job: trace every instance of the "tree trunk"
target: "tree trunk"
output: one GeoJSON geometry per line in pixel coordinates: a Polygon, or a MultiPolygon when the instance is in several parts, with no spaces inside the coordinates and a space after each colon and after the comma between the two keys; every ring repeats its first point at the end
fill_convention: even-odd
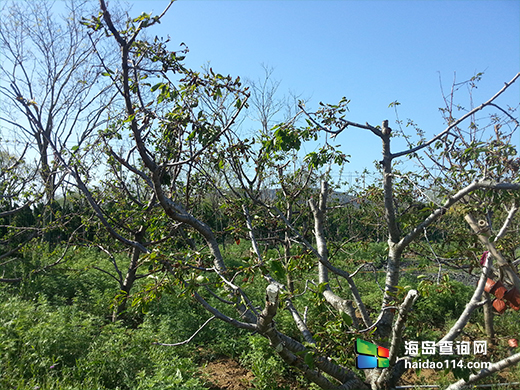
{"type": "Polygon", "coordinates": [[[472,230],[476,233],[480,241],[484,246],[491,254],[496,261],[500,270],[504,273],[507,280],[510,284],[513,284],[520,292],[520,279],[517,274],[514,268],[502,255],[496,248],[494,243],[490,241],[487,233],[486,227],[481,227],[476,220],[471,214],[466,214],[465,219],[470,226],[472,230]]]}
{"type": "MultiPolygon", "coordinates": [[[[317,206],[312,199],[308,201],[314,216],[314,230],[316,241],[317,250],[322,259],[328,262],[328,251],[323,227],[327,206],[328,183],[322,180],[319,203],[317,206]]],[[[358,322],[352,302],[336,295],[330,288],[329,284],[328,268],[321,262],[319,262],[319,284],[328,283],[323,293],[325,300],[337,310],[346,313],[352,318],[354,327],[358,328],[358,322]]],[[[348,283],[357,306],[364,322],[367,327],[371,326],[371,319],[361,299],[361,297],[353,280],[346,273],[345,277],[348,283]]]]}
{"type": "MultiPolygon", "coordinates": [[[[115,322],[123,316],[126,311],[128,301],[131,290],[136,279],[139,259],[141,253],[143,253],[138,247],[134,247],[132,251],[130,262],[125,278],[120,285],[121,298],[115,306],[112,315],[112,321],[115,322]]],[[[135,241],[141,244],[143,244],[145,229],[142,225],[139,230],[135,234],[135,241]]]]}
{"type": "Polygon", "coordinates": [[[490,344],[494,344],[495,340],[494,328],[493,321],[494,315],[491,301],[490,294],[484,291],[484,295],[486,302],[483,307],[484,316],[484,320],[486,335],[490,344]]]}
{"type": "Polygon", "coordinates": [[[380,337],[384,338],[389,337],[392,331],[392,325],[394,314],[389,310],[383,309],[387,306],[391,305],[394,299],[393,295],[399,282],[400,262],[403,246],[400,242],[400,231],[396,217],[394,205],[393,179],[392,164],[393,157],[390,150],[391,130],[388,126],[388,120],[384,120],[382,124],[380,137],[382,141],[383,150],[382,151],[383,160],[380,162],[383,166],[383,178],[385,217],[388,229],[388,243],[389,249],[387,263],[387,271],[385,285],[385,290],[381,309],[383,310],[382,317],[377,327],[376,334],[380,337]]]}

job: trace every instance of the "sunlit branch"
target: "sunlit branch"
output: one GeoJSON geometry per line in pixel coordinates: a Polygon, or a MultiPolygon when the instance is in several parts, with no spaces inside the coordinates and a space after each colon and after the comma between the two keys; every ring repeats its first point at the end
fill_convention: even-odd
{"type": "Polygon", "coordinates": [[[478,307],[483,305],[485,301],[482,302],[480,301],[492,264],[491,256],[488,254],[484,261],[482,272],[476,289],[472,297],[457,321],[451,328],[448,332],[440,341],[452,341],[458,337],[467,323],[473,311],[478,307]]]}
{"type": "Polygon", "coordinates": [[[414,153],[430,145],[444,136],[452,129],[459,125],[462,122],[477,112],[490,105],[495,100],[507,89],[520,77],[520,73],[517,73],[510,82],[506,82],[503,88],[487,101],[479,106],[473,109],[452,123],[444,130],[436,136],[426,142],[411,149],[396,153],[392,154],[392,158],[397,158],[406,155],[414,153]]]}
{"type": "Polygon", "coordinates": [[[152,343],[153,345],[166,346],[179,346],[187,344],[193,340],[196,336],[199,333],[203,330],[205,326],[211,322],[213,320],[217,318],[216,316],[212,316],[201,325],[198,330],[193,333],[189,338],[181,342],[169,344],[165,343],[154,342],[152,343]]]}
{"type": "Polygon", "coordinates": [[[517,212],[519,208],[517,204],[515,202],[511,207],[508,212],[508,214],[500,230],[495,237],[494,240],[495,243],[501,239],[506,233],[513,220],[513,219],[517,212]]]}

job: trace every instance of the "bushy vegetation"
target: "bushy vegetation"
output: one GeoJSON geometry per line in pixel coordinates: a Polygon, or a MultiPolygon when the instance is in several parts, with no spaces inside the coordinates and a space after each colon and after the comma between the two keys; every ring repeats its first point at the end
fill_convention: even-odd
{"type": "MultiPolygon", "coordinates": [[[[117,292],[117,284],[105,274],[91,267],[92,263],[104,260],[102,254],[93,250],[77,249],[74,261],[55,267],[45,275],[36,275],[16,285],[0,285],[0,388],[25,390],[44,389],[160,389],[208,389],[212,386],[202,374],[201,366],[218,357],[232,357],[253,372],[255,388],[266,390],[309,384],[271,352],[267,340],[219,323],[210,323],[191,343],[174,347],[158,346],[154,342],[173,343],[183,341],[190,337],[207,318],[207,314],[187,296],[180,296],[180,290],[171,289],[146,306],[139,304],[130,308],[125,320],[110,322],[111,305],[117,292]]],[[[403,289],[418,288],[421,295],[410,317],[406,331],[410,339],[423,340],[437,339],[448,324],[459,316],[472,289],[446,277],[439,284],[409,276],[403,289]]],[[[328,320],[309,324],[317,339],[336,340],[335,344],[319,344],[318,348],[344,364],[353,363],[353,341],[356,335],[348,335],[341,319],[327,309],[327,304],[317,295],[304,301],[310,312],[328,320]]],[[[496,325],[499,340],[520,333],[520,325],[511,312],[497,318],[496,325]]],[[[354,256],[348,260],[346,254],[342,261],[360,262],[381,250],[381,244],[353,244],[345,249],[354,256]]],[[[375,273],[368,272],[359,276],[358,284],[363,296],[376,302],[383,294],[374,281],[375,273]]],[[[294,337],[298,335],[288,312],[281,310],[277,323],[279,327],[294,337]]],[[[482,314],[476,312],[471,331],[474,339],[483,339],[482,314]]],[[[247,243],[228,246],[227,256],[236,256],[247,249],[247,243]]],[[[259,287],[252,299],[261,303],[264,292],[259,287]]],[[[30,262],[32,254],[28,247],[24,254],[30,262]]],[[[497,348],[507,348],[500,341],[497,348]]],[[[58,254],[47,254],[51,258],[58,254]]]]}
{"type": "MultiPolygon", "coordinates": [[[[110,314],[117,287],[106,275],[87,266],[100,255],[92,251],[83,250],[76,254],[75,269],[62,266],[53,268],[50,274],[36,276],[15,286],[3,285],[0,291],[0,388],[43,389],[204,389],[203,381],[198,378],[198,362],[193,361],[193,346],[170,348],[154,345],[154,341],[182,340],[192,334],[197,328],[197,320],[202,318],[202,311],[185,299],[180,300],[168,295],[154,304],[146,316],[136,308],[131,308],[127,321],[110,322],[110,314]]],[[[220,353],[216,346],[213,353],[220,353]]],[[[210,335],[220,334],[217,330],[210,335]]]]}

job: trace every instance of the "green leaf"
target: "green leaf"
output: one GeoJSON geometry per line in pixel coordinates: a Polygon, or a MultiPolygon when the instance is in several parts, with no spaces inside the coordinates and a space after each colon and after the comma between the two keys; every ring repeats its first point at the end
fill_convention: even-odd
{"type": "Polygon", "coordinates": [[[270,270],[273,275],[278,279],[280,280],[284,280],[285,278],[285,270],[280,260],[271,260],[269,263],[270,270]]]}
{"type": "Polygon", "coordinates": [[[123,122],[123,123],[127,123],[133,121],[135,118],[135,114],[130,115],[127,119],[126,118],[123,122]]]}
{"type": "Polygon", "coordinates": [[[347,314],[343,312],[342,311],[341,315],[344,322],[349,326],[351,326],[353,322],[352,318],[347,314]]]}
{"type": "Polygon", "coordinates": [[[164,84],[161,82],[159,83],[158,83],[151,87],[151,91],[153,92],[162,86],[164,84]]]}
{"type": "Polygon", "coordinates": [[[315,364],[314,363],[314,358],[312,354],[311,353],[307,353],[304,358],[305,363],[309,366],[310,369],[314,369],[315,364]]]}
{"type": "Polygon", "coordinates": [[[328,282],[323,282],[318,285],[318,291],[320,294],[324,292],[327,288],[328,286],[328,282]]]}

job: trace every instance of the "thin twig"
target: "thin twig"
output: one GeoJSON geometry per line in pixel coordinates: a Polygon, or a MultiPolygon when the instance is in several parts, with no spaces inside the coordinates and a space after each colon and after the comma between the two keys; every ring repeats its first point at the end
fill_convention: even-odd
{"type": "Polygon", "coordinates": [[[497,98],[511,85],[520,77],[520,73],[517,73],[510,82],[506,82],[503,88],[499,91],[492,97],[486,102],[475,108],[467,113],[457,120],[451,123],[447,128],[437,135],[428,141],[421,144],[411,149],[392,154],[392,158],[396,158],[414,153],[430,145],[441,138],[449,132],[449,131],[457,126],[466,119],[484,108],[489,105],[497,98]]]}
{"type": "Polygon", "coordinates": [[[439,268],[437,276],[437,284],[441,283],[440,282],[442,270],[442,264],[439,260],[437,255],[432,247],[427,235],[427,230],[425,226],[424,229],[424,236],[429,247],[434,257],[434,258],[438,264],[439,268]]]}
{"type": "Polygon", "coordinates": [[[513,219],[519,208],[517,204],[515,202],[509,211],[505,221],[504,222],[500,230],[496,236],[495,235],[494,241],[495,243],[503,237],[507,231],[513,219]]]}
{"type": "Polygon", "coordinates": [[[207,324],[216,318],[217,317],[213,316],[207,320],[191,337],[184,341],[176,343],[169,344],[165,343],[161,343],[157,342],[152,343],[153,345],[166,346],[178,346],[186,344],[190,342],[207,324]]]}

